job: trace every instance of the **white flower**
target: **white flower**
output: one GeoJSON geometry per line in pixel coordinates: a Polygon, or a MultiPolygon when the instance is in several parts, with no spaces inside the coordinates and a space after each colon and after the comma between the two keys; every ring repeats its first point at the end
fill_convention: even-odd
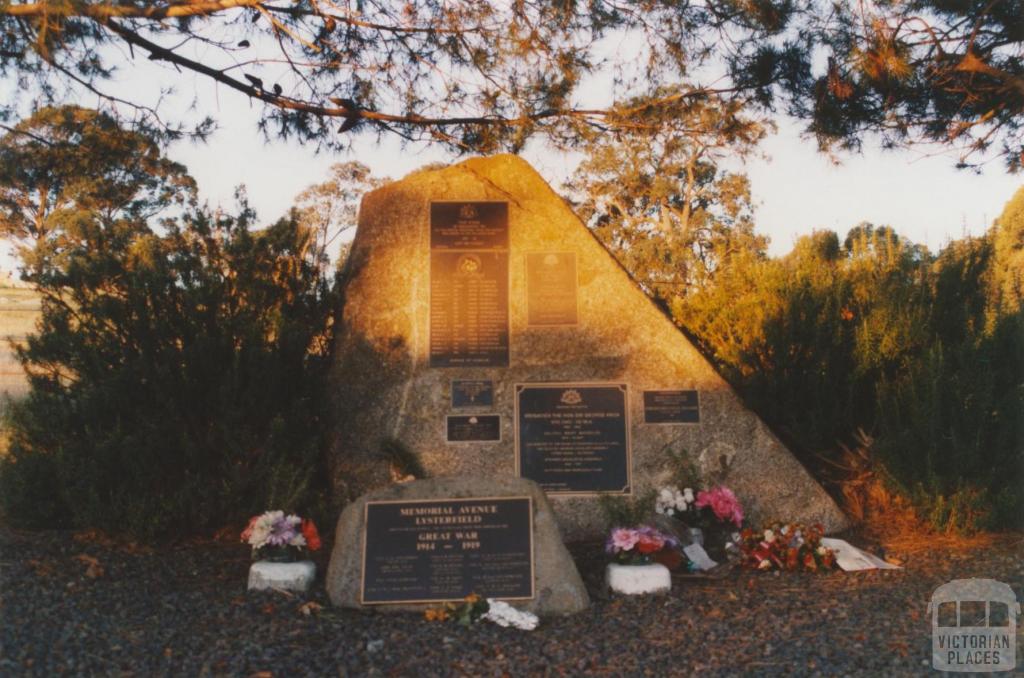
{"type": "Polygon", "coordinates": [[[536,628],[540,619],[532,613],[518,609],[502,601],[488,599],[489,611],[480,617],[504,627],[513,627],[525,630],[532,630],[536,628]]]}
{"type": "Polygon", "coordinates": [[[658,514],[662,515],[666,512],[665,511],[664,507],[659,503],[658,505],[657,503],[655,510],[658,514]]]}
{"type": "Polygon", "coordinates": [[[667,510],[667,514],[670,516],[673,516],[675,512],[676,511],[672,508],[668,508],[667,510]]]}
{"type": "Polygon", "coordinates": [[[692,503],[694,500],[694,496],[692,488],[685,488],[683,492],[684,499],[688,503],[692,503]]]}
{"type": "Polygon", "coordinates": [[[733,532],[731,536],[732,541],[738,544],[741,540],[741,534],[738,532],[733,532]]]}
{"type": "Polygon", "coordinates": [[[759,569],[770,569],[772,565],[771,561],[767,559],[765,559],[760,562],[758,566],[759,569]]]}
{"type": "Polygon", "coordinates": [[[822,556],[826,555],[827,551],[826,547],[822,546],[819,546],[816,551],[818,555],[822,556]]]}
{"type": "Polygon", "coordinates": [[[775,540],[775,533],[770,529],[764,530],[764,541],[770,543],[775,540]]]}

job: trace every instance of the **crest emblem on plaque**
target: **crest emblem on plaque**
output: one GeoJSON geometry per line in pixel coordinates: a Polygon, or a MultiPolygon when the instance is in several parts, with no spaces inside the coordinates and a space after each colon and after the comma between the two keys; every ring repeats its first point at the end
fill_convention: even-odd
{"type": "Polygon", "coordinates": [[[474,275],[480,273],[482,267],[482,263],[479,257],[472,255],[465,255],[460,257],[457,264],[457,269],[460,274],[467,275],[474,275]]]}
{"type": "Polygon", "coordinates": [[[566,405],[576,405],[582,403],[582,398],[577,389],[567,389],[561,394],[560,402],[566,405]]]}
{"type": "Polygon", "coordinates": [[[476,220],[478,217],[478,211],[475,205],[467,203],[461,206],[459,212],[459,217],[464,220],[476,220]]]}

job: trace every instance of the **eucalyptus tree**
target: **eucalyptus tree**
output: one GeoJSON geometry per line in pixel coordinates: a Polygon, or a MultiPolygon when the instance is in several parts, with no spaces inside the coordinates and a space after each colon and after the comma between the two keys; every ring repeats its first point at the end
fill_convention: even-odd
{"type": "Polygon", "coordinates": [[[567,186],[583,218],[621,263],[652,296],[669,302],[686,296],[693,288],[704,286],[725,261],[743,251],[763,254],[768,240],[754,233],[749,181],[742,172],[724,169],[722,161],[752,154],[766,131],[765,123],[744,114],[737,104],[709,99],[678,107],[670,119],[658,120],[661,110],[649,110],[634,119],[642,124],[613,136],[593,135],[583,147],[586,155],[567,186]]]}
{"type": "Polygon", "coordinates": [[[195,201],[195,185],[185,167],[164,156],[155,134],[125,128],[113,116],[95,110],[72,106],[41,108],[35,114],[11,127],[0,138],[0,236],[12,243],[29,276],[37,277],[45,270],[47,261],[61,251],[60,238],[68,236],[69,226],[76,222],[93,221],[108,224],[118,220],[143,223],[168,208],[190,204],[195,201]]]}

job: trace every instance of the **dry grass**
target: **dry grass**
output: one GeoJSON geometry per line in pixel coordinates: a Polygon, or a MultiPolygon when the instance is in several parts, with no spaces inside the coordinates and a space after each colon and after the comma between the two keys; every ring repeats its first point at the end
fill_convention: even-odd
{"type": "MultiPolygon", "coordinates": [[[[40,312],[39,295],[31,289],[16,287],[0,287],[0,420],[2,420],[6,404],[5,398],[19,399],[28,393],[28,384],[20,364],[16,359],[11,344],[23,342],[26,336],[34,331],[40,312]]],[[[9,440],[7,431],[0,424],[0,456],[5,455],[9,440]]]]}

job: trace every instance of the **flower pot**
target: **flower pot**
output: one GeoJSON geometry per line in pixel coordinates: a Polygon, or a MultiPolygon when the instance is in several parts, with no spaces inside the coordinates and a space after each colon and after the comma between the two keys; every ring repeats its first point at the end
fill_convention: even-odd
{"type": "Polygon", "coordinates": [[[276,589],[300,592],[307,592],[315,578],[316,566],[312,561],[284,562],[273,562],[265,560],[253,562],[250,568],[248,582],[248,590],[255,590],[276,589]]]}
{"type": "Polygon", "coordinates": [[[671,576],[669,570],[661,564],[629,565],[613,564],[608,565],[606,571],[606,583],[611,590],[617,593],[631,595],[666,592],[671,589],[671,576]]]}

